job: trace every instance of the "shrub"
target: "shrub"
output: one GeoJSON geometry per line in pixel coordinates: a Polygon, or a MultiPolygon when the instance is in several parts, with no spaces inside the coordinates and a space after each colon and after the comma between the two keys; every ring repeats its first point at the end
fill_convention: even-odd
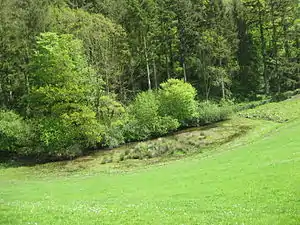
{"type": "Polygon", "coordinates": [[[73,139],[77,139],[78,142],[86,148],[95,146],[96,144],[101,142],[103,134],[103,127],[97,122],[96,117],[96,113],[87,106],[79,104],[73,103],[65,104],[61,105],[60,110],[55,111],[58,115],[64,125],[65,126],[72,130],[73,135],[74,135],[73,139]]]}
{"type": "Polygon", "coordinates": [[[157,94],[151,91],[147,92],[143,92],[137,95],[137,96],[128,109],[129,118],[129,122],[125,125],[125,133],[126,139],[130,141],[135,140],[143,140],[147,139],[151,137],[155,137],[160,136],[166,134],[170,131],[175,130],[180,126],[177,120],[168,116],[159,116],[159,103],[157,94]]]}
{"type": "Polygon", "coordinates": [[[105,132],[104,133],[102,145],[107,146],[111,148],[116,147],[125,142],[124,135],[123,133],[125,124],[128,122],[128,118],[125,109],[122,104],[115,100],[115,96],[101,96],[99,99],[99,103],[98,107],[96,107],[97,114],[98,114],[97,118],[100,123],[104,125],[105,132]]]}
{"type": "Polygon", "coordinates": [[[169,116],[181,122],[181,123],[187,120],[191,119],[195,116],[197,108],[197,103],[195,99],[196,95],[196,90],[192,86],[192,85],[181,80],[175,79],[170,79],[166,82],[161,84],[162,91],[160,89],[159,96],[160,105],[159,112],[160,110],[160,115],[165,116],[169,116]]]}
{"type": "Polygon", "coordinates": [[[155,137],[161,136],[167,134],[168,132],[176,130],[180,125],[178,121],[169,116],[164,116],[166,117],[158,117],[154,124],[153,125],[153,133],[155,137]]]}
{"type": "Polygon", "coordinates": [[[112,148],[120,146],[120,145],[125,143],[124,132],[124,124],[114,124],[110,126],[111,127],[105,126],[104,128],[102,145],[107,147],[112,148]]]}
{"type": "Polygon", "coordinates": [[[142,124],[148,125],[155,121],[155,120],[158,116],[159,104],[156,93],[152,92],[153,91],[149,91],[147,92],[143,92],[137,95],[133,103],[132,105],[131,103],[130,109],[129,111],[134,114],[134,116],[138,121],[144,123],[142,124]]]}
{"type": "Polygon", "coordinates": [[[95,106],[97,113],[98,117],[97,119],[103,124],[104,124],[109,127],[110,126],[115,122],[119,122],[119,121],[123,116],[125,113],[125,109],[121,103],[115,100],[115,96],[102,96],[98,98],[100,99],[99,100],[96,107],[95,106]]]}
{"type": "Polygon", "coordinates": [[[222,121],[227,119],[232,115],[233,111],[233,106],[229,104],[223,104],[220,106],[214,103],[208,102],[203,102],[198,104],[198,110],[197,121],[200,125],[212,123],[222,121]]]}
{"type": "MultiPolygon", "coordinates": [[[[32,136],[31,128],[30,127],[23,118],[14,112],[12,111],[0,111],[0,150],[5,150],[5,151],[21,153],[21,150],[26,150],[30,143],[32,136]]],[[[27,152],[22,152],[22,153],[26,153],[27,152]]]]}
{"type": "Polygon", "coordinates": [[[51,116],[39,118],[35,121],[37,134],[39,141],[39,148],[47,154],[52,156],[63,157],[73,157],[81,154],[84,149],[96,146],[96,144],[101,142],[103,134],[103,128],[97,121],[95,117],[95,113],[86,106],[75,104],[66,104],[62,105],[57,105],[53,110],[57,116],[51,116]]]}

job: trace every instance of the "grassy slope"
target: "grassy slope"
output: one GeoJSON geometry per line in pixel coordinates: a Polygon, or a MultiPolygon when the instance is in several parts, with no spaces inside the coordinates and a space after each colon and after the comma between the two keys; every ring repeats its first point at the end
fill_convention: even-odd
{"type": "Polygon", "coordinates": [[[254,122],[261,124],[246,138],[241,138],[209,154],[190,157],[183,160],[171,162],[166,165],[158,166],[152,166],[123,173],[116,171],[110,173],[76,172],[69,176],[55,176],[50,173],[42,175],[36,172],[37,168],[12,168],[0,170],[0,224],[120,224],[261,224],[300,224],[300,122],[296,120],[290,123],[279,126],[270,122],[254,122]],[[274,131],[264,135],[270,128],[274,131]]]}
{"type": "Polygon", "coordinates": [[[284,122],[292,120],[299,118],[300,114],[300,102],[299,98],[300,96],[298,96],[294,98],[296,99],[291,100],[287,100],[282,102],[274,102],[269,104],[263,105],[259,107],[241,112],[242,113],[238,113],[243,117],[255,119],[261,119],[279,122],[284,122]]]}

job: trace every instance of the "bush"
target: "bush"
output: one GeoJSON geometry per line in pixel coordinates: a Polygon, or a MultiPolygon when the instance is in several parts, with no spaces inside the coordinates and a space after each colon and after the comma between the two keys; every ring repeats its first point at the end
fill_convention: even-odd
{"type": "Polygon", "coordinates": [[[105,128],[104,135],[102,145],[107,146],[111,148],[116,147],[125,142],[124,135],[123,133],[125,124],[129,121],[126,114],[125,109],[122,104],[115,100],[115,96],[101,96],[99,99],[99,104],[97,108],[96,106],[96,109],[98,116],[97,118],[100,123],[104,125],[104,130],[105,128]]]}
{"type": "Polygon", "coordinates": [[[65,104],[63,105],[57,105],[53,111],[58,115],[39,118],[35,121],[38,140],[39,152],[46,152],[47,155],[59,157],[73,157],[81,154],[84,149],[96,146],[97,144],[101,142],[103,134],[103,128],[97,121],[95,117],[96,116],[94,112],[86,106],[75,104],[65,104]]]}
{"type": "Polygon", "coordinates": [[[225,120],[229,118],[232,115],[233,111],[233,106],[229,104],[222,104],[221,106],[214,103],[208,102],[203,102],[198,104],[198,114],[196,118],[197,120],[198,125],[208,124],[225,120]]]}
{"type": "Polygon", "coordinates": [[[159,111],[160,111],[160,115],[165,116],[169,116],[176,119],[182,123],[193,118],[195,116],[197,108],[197,103],[195,99],[196,95],[196,90],[192,86],[192,85],[181,80],[174,79],[170,79],[161,85],[162,90],[160,90],[159,95],[160,106],[159,111]]]}
{"type": "Polygon", "coordinates": [[[73,139],[77,139],[80,144],[86,148],[95,146],[96,144],[101,142],[103,134],[103,126],[100,125],[96,119],[96,113],[91,109],[87,106],[79,104],[73,103],[65,104],[61,105],[60,110],[56,110],[57,115],[61,120],[62,124],[72,130],[70,132],[74,135],[73,139]]]}
{"type": "Polygon", "coordinates": [[[26,153],[25,150],[28,151],[27,146],[29,146],[30,142],[32,138],[32,134],[30,126],[26,123],[21,116],[12,111],[0,111],[0,150],[9,151],[9,152],[26,153]],[[19,152],[22,151],[24,152],[19,152]]]}
{"type": "Polygon", "coordinates": [[[115,123],[110,126],[105,126],[104,128],[104,132],[102,146],[107,146],[105,147],[113,148],[125,143],[124,134],[124,130],[125,124],[121,123],[117,124],[118,123],[115,123]]]}
{"type": "Polygon", "coordinates": [[[159,104],[156,93],[152,92],[153,91],[149,91],[147,92],[143,92],[137,95],[134,101],[130,106],[129,110],[130,114],[134,116],[138,121],[142,123],[141,125],[147,125],[147,126],[154,122],[158,116],[159,104]]]}
{"type": "Polygon", "coordinates": [[[155,137],[161,136],[166,134],[170,132],[170,131],[174,131],[177,130],[180,125],[178,121],[175,119],[169,116],[164,116],[166,117],[158,117],[156,121],[153,125],[153,133],[155,137]]]}
{"type": "Polygon", "coordinates": [[[143,92],[137,95],[137,96],[128,109],[129,118],[129,122],[125,125],[125,134],[126,140],[132,141],[135,140],[143,140],[147,139],[151,137],[155,137],[163,135],[173,130],[175,130],[180,126],[177,120],[168,116],[159,116],[159,103],[157,94],[151,91],[148,92],[143,92]]]}

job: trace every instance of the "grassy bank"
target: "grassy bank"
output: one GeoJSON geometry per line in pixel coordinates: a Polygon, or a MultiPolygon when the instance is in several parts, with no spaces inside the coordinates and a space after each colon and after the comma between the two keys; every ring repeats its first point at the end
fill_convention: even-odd
{"type": "Polygon", "coordinates": [[[73,161],[65,164],[58,163],[31,167],[5,168],[0,169],[0,224],[123,224],[274,224],[295,225],[300,223],[300,151],[300,120],[295,118],[290,122],[281,124],[272,121],[254,120],[239,118],[243,121],[254,128],[245,135],[238,137],[229,143],[214,147],[211,151],[195,154],[180,160],[161,162],[155,165],[139,159],[141,166],[128,169],[117,164],[107,164],[103,165],[98,161],[88,161],[77,164],[73,161]]]}

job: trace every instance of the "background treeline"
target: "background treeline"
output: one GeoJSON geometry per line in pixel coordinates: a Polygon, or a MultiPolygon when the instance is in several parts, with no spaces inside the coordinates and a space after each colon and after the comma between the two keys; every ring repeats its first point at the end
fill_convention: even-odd
{"type": "Polygon", "coordinates": [[[300,88],[300,3],[296,0],[122,0],[0,0],[0,150],[25,154],[44,155],[56,157],[74,156],[81,154],[83,150],[103,146],[116,146],[125,142],[145,139],[163,135],[182,126],[198,125],[221,120],[228,117],[231,110],[225,99],[236,99],[240,101],[254,100],[262,96],[277,95],[300,88]],[[217,104],[210,103],[209,99],[217,102],[222,101],[217,104]]]}

